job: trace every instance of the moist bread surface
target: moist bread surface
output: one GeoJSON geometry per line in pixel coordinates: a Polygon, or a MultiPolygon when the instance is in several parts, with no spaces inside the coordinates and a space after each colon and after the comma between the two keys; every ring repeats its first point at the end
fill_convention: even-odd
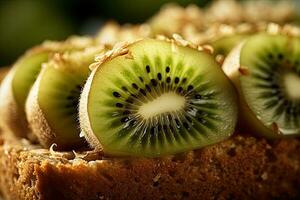
{"type": "Polygon", "coordinates": [[[88,200],[99,199],[222,199],[300,199],[300,139],[287,139],[277,140],[272,142],[242,134],[236,134],[229,139],[218,144],[194,151],[174,156],[153,159],[139,158],[111,158],[105,157],[99,152],[86,151],[82,152],[71,152],[61,153],[43,149],[38,146],[29,145],[26,141],[6,138],[2,135],[0,142],[0,187],[2,195],[9,200],[28,199],[84,199],[88,200]]]}

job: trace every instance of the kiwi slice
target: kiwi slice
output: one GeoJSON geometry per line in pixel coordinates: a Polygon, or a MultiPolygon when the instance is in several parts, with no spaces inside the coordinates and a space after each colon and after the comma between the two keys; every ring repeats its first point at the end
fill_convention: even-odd
{"type": "Polygon", "coordinates": [[[88,142],[96,148],[102,149],[106,154],[117,155],[154,157],[182,152],[195,149],[221,141],[233,134],[237,118],[237,111],[235,90],[211,54],[181,45],[173,40],[167,40],[144,39],[122,47],[116,48],[100,57],[99,62],[92,65],[94,69],[84,87],[80,100],[79,115],[81,127],[88,142]]]}
{"type": "Polygon", "coordinates": [[[245,122],[250,128],[254,132],[270,138],[276,138],[290,136],[298,136],[300,133],[300,59],[300,38],[295,36],[280,34],[260,33],[251,37],[244,42],[240,44],[233,50],[225,61],[223,68],[225,72],[233,81],[237,87],[240,94],[241,113],[245,122]]]}
{"type": "Polygon", "coordinates": [[[10,71],[3,81],[2,87],[0,93],[0,97],[2,100],[0,103],[0,109],[1,123],[2,127],[18,136],[23,137],[31,137],[31,135],[28,135],[29,132],[24,110],[25,108],[25,103],[28,93],[34,82],[37,76],[40,71],[42,63],[48,61],[50,55],[56,52],[69,51],[76,49],[81,49],[93,43],[93,41],[91,38],[81,37],[73,37],[63,42],[54,42],[46,41],[41,45],[30,50],[15,63],[10,71]]]}
{"type": "Polygon", "coordinates": [[[89,69],[88,67],[94,60],[95,55],[101,53],[105,49],[102,45],[88,47],[84,50],[56,54],[49,62],[44,64],[40,73],[29,94],[26,104],[26,113],[28,121],[33,133],[44,147],[49,147],[51,144],[56,143],[58,149],[73,149],[84,144],[84,139],[79,137],[80,131],[77,119],[78,114],[77,109],[82,86],[83,86],[89,74],[89,69]]]}

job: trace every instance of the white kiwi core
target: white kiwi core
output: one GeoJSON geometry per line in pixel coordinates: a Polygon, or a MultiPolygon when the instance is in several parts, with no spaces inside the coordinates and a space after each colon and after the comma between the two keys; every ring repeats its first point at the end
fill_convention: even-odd
{"type": "Polygon", "coordinates": [[[185,97],[184,97],[173,92],[168,92],[170,93],[165,93],[153,100],[143,105],[139,108],[138,112],[142,117],[146,119],[165,113],[177,111],[182,110],[185,105],[185,101],[186,101],[185,97]]]}
{"type": "Polygon", "coordinates": [[[292,73],[286,73],[283,77],[284,81],[284,85],[287,95],[292,99],[300,99],[300,78],[297,74],[290,72],[292,73]]]}

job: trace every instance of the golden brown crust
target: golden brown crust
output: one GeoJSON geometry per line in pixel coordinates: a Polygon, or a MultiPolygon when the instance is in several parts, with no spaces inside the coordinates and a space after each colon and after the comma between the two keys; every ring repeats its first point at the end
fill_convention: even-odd
{"type": "Polygon", "coordinates": [[[51,153],[47,150],[41,149],[14,141],[4,141],[0,149],[0,187],[3,194],[7,199],[88,199],[143,199],[200,199],[249,199],[296,199],[300,197],[300,139],[288,139],[269,142],[264,139],[258,139],[244,135],[235,135],[230,139],[215,145],[184,154],[157,159],[139,159],[103,158],[101,153],[91,152],[83,159],[70,152],[66,153],[51,153]]]}

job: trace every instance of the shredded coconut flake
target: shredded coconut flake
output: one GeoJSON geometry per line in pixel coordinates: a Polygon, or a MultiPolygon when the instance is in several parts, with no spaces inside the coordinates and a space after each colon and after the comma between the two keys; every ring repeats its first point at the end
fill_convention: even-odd
{"type": "Polygon", "coordinates": [[[161,174],[159,173],[153,178],[153,182],[158,182],[161,176],[161,174]]]}
{"type": "Polygon", "coordinates": [[[85,159],[88,154],[87,152],[85,153],[78,153],[74,150],[72,151],[75,156],[74,160],[75,159],[85,159]]]}
{"type": "MultiPolygon", "coordinates": [[[[113,59],[113,58],[124,55],[130,54],[128,47],[131,44],[139,40],[136,40],[132,42],[122,42],[118,43],[114,46],[112,50],[106,52],[99,55],[95,57],[95,60],[96,62],[90,65],[90,69],[92,70],[94,69],[105,62],[106,62],[113,59]]],[[[130,55],[129,56],[130,58],[130,55]]]]}

